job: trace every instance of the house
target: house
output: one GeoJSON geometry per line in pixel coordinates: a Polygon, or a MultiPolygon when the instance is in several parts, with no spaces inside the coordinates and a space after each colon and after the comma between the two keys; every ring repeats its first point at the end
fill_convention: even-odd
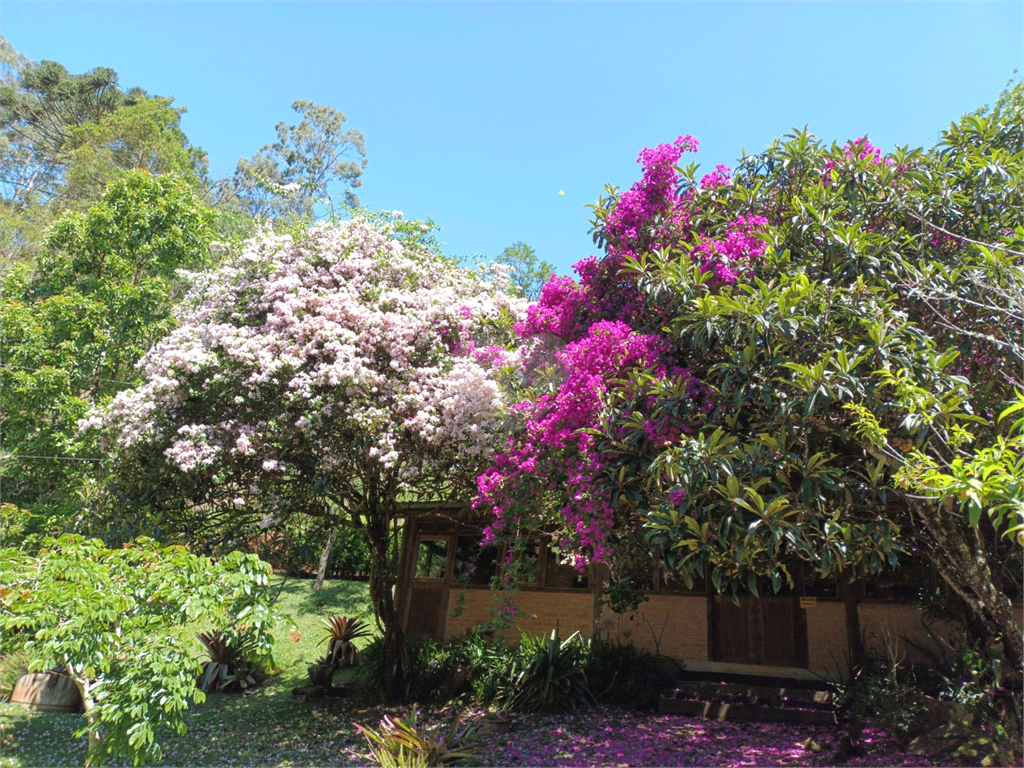
{"type": "MultiPolygon", "coordinates": [[[[582,575],[553,555],[549,542],[540,537],[530,540],[537,559],[536,573],[513,597],[516,612],[501,635],[517,641],[521,631],[544,635],[558,624],[563,636],[578,630],[585,638],[596,634],[685,662],[690,669],[728,665],[741,670],[751,664],[767,675],[767,668],[804,669],[811,675],[845,675],[860,637],[872,652],[898,662],[927,663],[929,659],[914,646],[933,646],[922,620],[924,612],[917,605],[920,590],[934,584],[937,577],[921,564],[911,562],[870,580],[836,577],[821,579],[808,570],[794,569],[795,587],[775,594],[765,584],[760,597],[741,593],[736,604],[730,595],[719,595],[701,579],[689,587],[660,573],[657,557],[638,564],[633,575],[648,598],[633,612],[615,613],[601,599],[610,577],[607,568],[597,564],[582,575]]],[[[395,602],[407,636],[451,640],[490,620],[499,594],[490,590],[491,578],[504,563],[502,547],[481,548],[482,530],[490,518],[456,505],[445,507],[425,505],[407,512],[395,602]]],[[[952,625],[932,624],[931,631],[950,637],[956,636],[952,625]]]]}

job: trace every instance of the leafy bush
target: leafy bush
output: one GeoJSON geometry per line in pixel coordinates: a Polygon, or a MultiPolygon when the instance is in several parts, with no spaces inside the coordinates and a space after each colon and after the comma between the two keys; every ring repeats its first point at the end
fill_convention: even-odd
{"type": "Polygon", "coordinates": [[[1019,686],[1004,685],[1004,660],[1001,648],[963,639],[951,647],[952,652],[942,664],[936,664],[935,671],[942,681],[939,697],[958,705],[950,711],[949,723],[932,734],[933,739],[941,736],[949,756],[981,765],[1019,765],[1024,752],[1022,737],[1024,722],[1019,686]]]}
{"type": "MultiPolygon", "coordinates": [[[[556,710],[590,705],[597,702],[623,704],[644,708],[656,706],[660,694],[671,682],[677,663],[627,644],[614,643],[595,638],[586,641],[578,632],[561,641],[556,628],[548,638],[523,634],[519,647],[511,647],[482,633],[473,633],[454,641],[443,642],[430,639],[411,643],[412,668],[406,687],[404,700],[425,703],[443,703],[462,695],[469,695],[479,704],[519,710],[556,710]]],[[[363,649],[359,676],[369,690],[379,691],[383,682],[383,659],[382,640],[378,639],[363,649]]]]}
{"type": "MultiPolygon", "coordinates": [[[[470,694],[481,703],[490,703],[498,689],[506,685],[516,667],[513,658],[517,652],[498,642],[490,641],[479,635],[471,635],[455,641],[443,642],[431,639],[410,642],[411,665],[402,699],[407,702],[444,703],[460,695],[470,694]]],[[[376,638],[362,650],[358,678],[369,691],[382,691],[384,682],[384,661],[383,638],[376,638]]]]}
{"type": "Polygon", "coordinates": [[[165,547],[145,538],[126,547],[110,549],[100,540],[68,535],[47,542],[35,557],[9,549],[0,550],[0,564],[7,589],[0,603],[0,625],[5,637],[19,632],[25,637],[24,648],[32,657],[30,670],[58,668],[73,679],[83,697],[85,723],[78,735],[88,734],[90,764],[109,758],[137,763],[161,760],[163,735],[185,733],[188,701],[202,702],[206,697],[196,686],[201,667],[185,637],[195,625],[231,626],[255,643],[263,659],[270,663],[274,628],[279,616],[271,601],[268,566],[254,556],[235,552],[217,561],[191,554],[183,547],[165,547]]]}
{"type": "Polygon", "coordinates": [[[836,702],[840,711],[850,723],[850,741],[854,744],[859,743],[861,730],[866,720],[879,720],[890,734],[900,739],[906,739],[909,735],[922,727],[928,716],[924,695],[917,687],[913,672],[908,668],[889,663],[869,655],[862,663],[853,667],[849,681],[844,685],[836,685],[836,702]]]}
{"type": "Polygon", "coordinates": [[[31,656],[24,650],[15,650],[0,657],[0,701],[8,700],[18,679],[28,671],[31,656]]]}
{"type": "Polygon", "coordinates": [[[355,756],[367,759],[384,768],[445,766],[475,762],[477,758],[467,743],[473,732],[472,726],[460,730],[457,718],[444,732],[438,727],[427,729],[418,729],[416,711],[412,710],[405,718],[393,718],[386,716],[382,719],[379,730],[356,724],[356,728],[362,733],[368,742],[369,754],[355,756]]]}
{"type": "Polygon", "coordinates": [[[588,645],[578,631],[562,641],[557,626],[546,641],[540,637],[523,634],[518,654],[521,667],[504,689],[500,691],[496,699],[502,707],[523,711],[560,711],[594,704],[595,700],[588,683],[585,668],[589,653],[588,645]]]}
{"type": "Polygon", "coordinates": [[[508,687],[520,668],[523,649],[510,647],[500,640],[489,639],[481,635],[471,635],[462,641],[466,660],[473,665],[473,673],[470,682],[474,699],[480,704],[489,705],[499,696],[500,692],[508,687]]]}

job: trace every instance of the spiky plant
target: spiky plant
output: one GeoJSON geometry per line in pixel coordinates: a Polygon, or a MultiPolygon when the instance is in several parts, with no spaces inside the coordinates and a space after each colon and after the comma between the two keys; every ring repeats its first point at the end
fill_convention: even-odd
{"type": "Polygon", "coordinates": [[[333,615],[322,620],[329,634],[320,643],[329,641],[327,654],[325,662],[335,668],[353,666],[358,662],[358,654],[353,641],[360,638],[368,637],[373,633],[362,619],[333,615]]]}
{"type": "Polygon", "coordinates": [[[587,680],[585,669],[588,648],[580,633],[576,632],[564,640],[560,639],[557,624],[548,640],[524,634],[520,647],[521,669],[498,696],[500,705],[506,708],[523,711],[559,711],[592,705],[595,701],[587,680]]]}
{"type": "Polygon", "coordinates": [[[382,768],[425,768],[477,762],[477,756],[468,744],[474,729],[473,725],[460,730],[458,718],[444,732],[438,726],[428,729],[418,728],[416,712],[413,708],[405,718],[384,716],[379,729],[374,729],[355,723],[356,727],[368,741],[369,753],[355,755],[371,761],[382,768]]]}
{"type": "Polygon", "coordinates": [[[203,672],[199,680],[198,687],[205,692],[212,690],[221,691],[240,688],[247,688],[257,684],[257,664],[253,661],[254,651],[252,642],[226,630],[207,632],[199,632],[197,636],[209,656],[209,660],[203,663],[203,672]]]}

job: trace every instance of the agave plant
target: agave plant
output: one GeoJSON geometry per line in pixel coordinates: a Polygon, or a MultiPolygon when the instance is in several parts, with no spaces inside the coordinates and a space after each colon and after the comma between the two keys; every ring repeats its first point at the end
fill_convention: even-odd
{"type": "Polygon", "coordinates": [[[197,633],[198,638],[205,648],[210,658],[203,665],[203,671],[198,683],[199,689],[207,693],[211,690],[222,691],[240,688],[244,689],[257,684],[257,664],[253,662],[255,648],[251,640],[235,636],[231,633],[223,630],[219,631],[197,633]]]}
{"type": "Polygon", "coordinates": [[[368,754],[355,754],[359,758],[368,759],[382,768],[400,768],[444,766],[475,762],[478,758],[466,743],[472,735],[475,727],[469,726],[460,730],[458,718],[443,733],[439,727],[418,730],[416,713],[414,708],[406,718],[384,716],[378,730],[355,723],[356,727],[366,739],[370,750],[368,754]]]}
{"type": "Polygon", "coordinates": [[[555,711],[595,704],[595,699],[590,689],[585,672],[588,650],[586,643],[578,631],[562,641],[559,636],[557,624],[547,641],[524,634],[521,645],[521,652],[526,662],[499,697],[501,704],[510,709],[526,711],[555,711]]]}
{"type": "Polygon", "coordinates": [[[353,640],[371,636],[371,630],[361,619],[333,615],[322,621],[328,632],[328,636],[323,639],[321,643],[329,640],[327,655],[324,662],[336,668],[341,667],[354,666],[358,660],[358,655],[353,640]]]}

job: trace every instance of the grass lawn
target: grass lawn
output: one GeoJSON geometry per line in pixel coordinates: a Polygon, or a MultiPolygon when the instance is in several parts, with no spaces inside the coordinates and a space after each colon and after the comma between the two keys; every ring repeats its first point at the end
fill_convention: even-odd
{"type": "MultiPolygon", "coordinates": [[[[322,617],[334,614],[371,618],[366,584],[358,582],[328,582],[321,593],[314,593],[308,580],[284,581],[279,605],[296,622],[299,639],[289,639],[290,626],[277,629],[275,654],[280,672],[248,694],[214,694],[188,714],[189,730],[185,736],[164,737],[165,766],[316,766],[357,764],[349,750],[363,750],[366,742],[355,732],[353,721],[376,726],[385,709],[341,700],[329,703],[292,701],[291,689],[307,683],[306,667],[324,653],[322,617]]],[[[833,728],[711,721],[604,707],[572,714],[515,716],[510,733],[483,734],[476,748],[485,766],[519,766],[757,765],[766,766],[823,765],[838,734],[833,728]],[[807,746],[809,738],[823,749],[816,753],[807,746]]],[[[80,715],[27,712],[17,705],[1,704],[0,709],[0,767],[83,765],[86,753],[85,742],[72,734],[82,723],[80,715]]],[[[893,750],[880,733],[874,732],[870,752],[850,765],[932,765],[926,759],[893,750]]],[[[426,722],[450,718],[456,709],[422,712],[426,722]]],[[[465,722],[475,722],[483,713],[477,708],[462,712],[465,722]]]]}

